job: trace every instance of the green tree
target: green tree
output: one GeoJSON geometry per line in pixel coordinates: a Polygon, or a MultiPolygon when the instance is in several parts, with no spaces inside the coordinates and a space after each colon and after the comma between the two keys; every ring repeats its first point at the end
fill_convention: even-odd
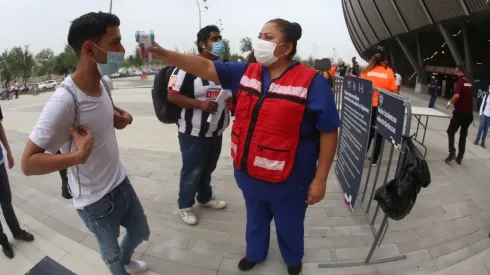
{"type": "Polygon", "coordinates": [[[243,61],[247,61],[245,60],[247,59],[242,56],[236,53],[235,53],[231,55],[229,59],[230,62],[235,62],[239,60],[243,61]]]}
{"type": "Polygon", "coordinates": [[[68,45],[66,45],[64,51],[56,56],[55,58],[53,70],[58,74],[67,74],[71,73],[75,70],[77,65],[78,59],[74,50],[68,45]]]}
{"type": "Polygon", "coordinates": [[[25,84],[31,75],[35,64],[33,55],[29,50],[29,46],[27,45],[23,48],[19,47],[15,47],[11,49],[9,54],[12,62],[11,66],[13,73],[17,76],[21,76],[25,84]]]}
{"type": "Polygon", "coordinates": [[[242,40],[240,42],[240,49],[242,53],[249,53],[253,51],[253,46],[252,41],[250,37],[244,37],[246,38],[242,38],[242,40]]]}
{"type": "Polygon", "coordinates": [[[42,49],[35,57],[36,69],[36,73],[38,76],[47,75],[50,77],[50,75],[53,71],[55,63],[55,56],[52,50],[48,48],[44,49],[42,49]]]}
{"type": "Polygon", "coordinates": [[[141,59],[140,54],[139,47],[136,47],[134,53],[134,60],[133,65],[137,67],[141,67],[143,65],[144,61],[141,59]]]}
{"type": "Polygon", "coordinates": [[[230,48],[229,40],[225,39],[224,41],[223,39],[223,42],[225,50],[223,56],[223,60],[230,60],[231,55],[230,48]]]}
{"type": "Polygon", "coordinates": [[[13,62],[12,57],[8,51],[9,50],[5,50],[0,56],[0,77],[2,80],[2,86],[13,79],[14,75],[12,66],[13,62]]]}

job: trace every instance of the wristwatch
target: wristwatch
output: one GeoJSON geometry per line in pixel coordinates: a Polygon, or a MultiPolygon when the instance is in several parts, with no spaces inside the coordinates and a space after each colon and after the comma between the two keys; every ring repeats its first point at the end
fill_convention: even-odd
{"type": "Polygon", "coordinates": [[[128,126],[129,125],[131,125],[133,121],[133,117],[129,114],[128,126]]]}

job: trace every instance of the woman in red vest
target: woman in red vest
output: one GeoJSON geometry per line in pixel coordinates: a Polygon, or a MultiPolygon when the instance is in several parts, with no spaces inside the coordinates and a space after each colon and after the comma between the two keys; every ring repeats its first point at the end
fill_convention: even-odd
{"type": "MultiPolygon", "coordinates": [[[[302,32],[300,25],[281,19],[274,19],[264,25],[254,46],[254,55],[258,63],[236,62],[213,62],[197,56],[186,55],[164,49],[156,44],[146,49],[156,58],[178,67],[192,74],[216,83],[221,83],[223,89],[232,90],[235,113],[231,139],[231,154],[233,158],[235,178],[244,195],[247,213],[246,238],[247,245],[246,256],[239,262],[238,267],[241,271],[247,271],[266,259],[269,250],[270,234],[270,223],[274,218],[281,253],[285,262],[288,266],[288,273],[296,275],[301,272],[304,249],[304,220],[307,207],[321,201],[325,195],[327,178],[337,148],[337,130],[340,125],[332,91],[325,78],[310,68],[292,61],[302,32]]],[[[142,57],[147,53],[142,49],[142,57]]]]}

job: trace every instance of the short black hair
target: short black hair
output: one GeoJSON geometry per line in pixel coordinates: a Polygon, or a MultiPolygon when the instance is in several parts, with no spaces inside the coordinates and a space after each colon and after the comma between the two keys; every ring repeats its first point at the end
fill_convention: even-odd
{"type": "Polygon", "coordinates": [[[269,21],[269,23],[275,23],[278,27],[280,31],[284,34],[285,40],[284,42],[289,43],[290,41],[293,45],[293,47],[292,51],[289,56],[291,58],[296,55],[297,49],[297,45],[298,39],[299,41],[302,36],[302,28],[298,23],[289,21],[281,18],[277,18],[269,21]]]}
{"type": "Polygon", "coordinates": [[[456,69],[462,72],[463,73],[465,73],[464,67],[462,65],[458,65],[457,64],[456,69]]]}
{"type": "Polygon", "coordinates": [[[69,31],[68,36],[68,43],[73,49],[78,56],[80,56],[81,46],[88,40],[97,40],[101,39],[106,32],[108,27],[114,27],[112,26],[120,27],[120,20],[116,15],[109,13],[100,12],[96,13],[94,12],[90,12],[79,17],[72,21],[69,31]]]}
{"type": "Polygon", "coordinates": [[[197,42],[196,42],[199,54],[200,52],[201,54],[203,50],[201,46],[200,48],[200,42],[207,42],[212,32],[216,32],[220,33],[220,29],[215,25],[208,25],[201,29],[197,34],[197,42]]]}

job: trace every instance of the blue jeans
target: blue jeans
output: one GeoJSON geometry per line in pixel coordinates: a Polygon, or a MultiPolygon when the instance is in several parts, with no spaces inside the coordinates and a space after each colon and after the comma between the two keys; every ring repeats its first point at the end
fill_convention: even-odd
{"type": "Polygon", "coordinates": [[[480,120],[479,128],[477,133],[476,140],[478,142],[480,141],[480,137],[483,145],[484,144],[487,136],[488,130],[490,126],[490,117],[483,115],[481,115],[480,120]]]}
{"type": "Polygon", "coordinates": [[[196,193],[197,195],[197,201],[202,204],[209,202],[212,198],[211,176],[217,165],[217,162],[220,156],[222,144],[222,136],[211,137],[207,138],[198,137],[179,133],[179,140],[182,157],[182,166],[180,178],[180,186],[178,202],[179,209],[191,208],[195,203],[196,193]]]}
{"type": "Polygon", "coordinates": [[[98,201],[79,210],[78,213],[89,230],[94,234],[99,246],[102,258],[113,275],[129,275],[124,266],[129,264],[133,253],[137,246],[144,240],[148,241],[150,231],[145,213],[141,204],[127,176],[124,181],[112,191],[98,201]],[[120,232],[120,226],[125,227],[127,232],[119,246],[118,239],[120,232]]]}
{"type": "Polygon", "coordinates": [[[430,92],[430,97],[429,106],[427,107],[432,108],[436,107],[435,106],[435,104],[437,97],[437,95],[435,91],[434,92],[430,92]]]}

